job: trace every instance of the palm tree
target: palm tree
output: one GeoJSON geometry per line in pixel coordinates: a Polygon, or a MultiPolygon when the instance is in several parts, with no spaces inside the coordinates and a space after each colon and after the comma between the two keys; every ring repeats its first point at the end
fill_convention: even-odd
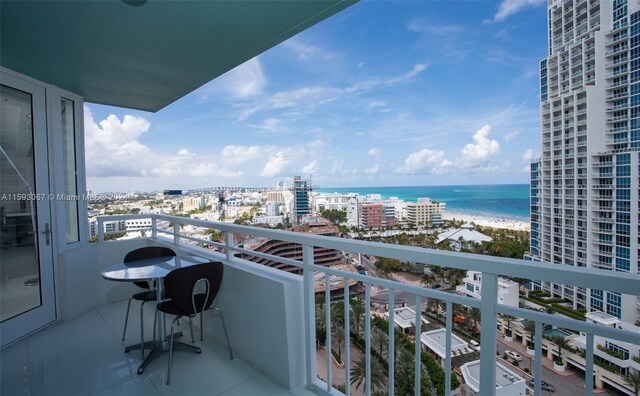
{"type": "Polygon", "coordinates": [[[344,327],[340,326],[336,324],[336,325],[333,326],[332,336],[332,340],[336,345],[338,357],[338,361],[342,362],[341,355],[341,351],[343,343],[344,345],[345,339],[345,332],[344,327]]]}
{"type": "Polygon", "coordinates": [[[316,316],[315,324],[316,322],[316,344],[321,346],[325,342],[326,328],[326,324],[325,307],[321,304],[317,304],[316,307],[315,318],[316,316]]]}
{"type": "Polygon", "coordinates": [[[351,317],[354,324],[354,330],[356,334],[360,334],[362,327],[362,320],[364,316],[365,312],[365,308],[363,303],[357,300],[353,299],[350,305],[351,317]]]}
{"type": "Polygon", "coordinates": [[[341,326],[345,325],[344,324],[344,307],[343,303],[339,302],[331,303],[330,310],[332,324],[334,323],[338,324],[341,326]]]}
{"type": "MultiPolygon", "coordinates": [[[[379,361],[373,357],[371,360],[371,378],[370,378],[372,390],[383,389],[387,379],[386,372],[379,361]]],[[[364,355],[360,360],[355,363],[351,369],[350,376],[351,378],[350,383],[356,386],[356,389],[359,389],[360,385],[366,385],[366,358],[364,355]]]]}
{"type": "Polygon", "coordinates": [[[511,322],[516,319],[516,317],[509,315],[502,315],[503,319],[507,321],[507,328],[505,334],[508,338],[509,337],[512,335],[511,328],[511,322]]]}
{"type": "Polygon", "coordinates": [[[469,309],[469,316],[471,320],[473,325],[473,329],[474,333],[478,331],[478,324],[480,321],[481,315],[481,311],[479,308],[473,307],[469,309]]]}
{"type": "Polygon", "coordinates": [[[534,344],[533,339],[535,335],[535,331],[536,327],[535,322],[527,320],[524,324],[524,330],[526,330],[529,334],[529,346],[528,344],[529,349],[535,349],[535,345],[534,344]]]}
{"type": "Polygon", "coordinates": [[[384,351],[388,345],[389,340],[388,339],[388,335],[384,332],[378,328],[374,328],[371,336],[371,340],[375,350],[376,348],[378,353],[382,358],[384,351]]]}
{"type": "Polygon", "coordinates": [[[556,335],[554,335],[547,338],[558,347],[558,357],[556,361],[560,364],[562,364],[562,349],[566,349],[569,347],[569,343],[564,336],[556,335]]]}
{"type": "Polygon", "coordinates": [[[625,382],[634,388],[634,394],[636,395],[640,395],[640,372],[638,371],[635,372],[631,371],[625,376],[625,382]]]}

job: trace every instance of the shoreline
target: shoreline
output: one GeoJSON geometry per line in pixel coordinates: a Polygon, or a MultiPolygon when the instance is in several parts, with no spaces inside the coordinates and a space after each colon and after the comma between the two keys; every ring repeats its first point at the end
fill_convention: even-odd
{"type": "Polygon", "coordinates": [[[442,216],[443,219],[448,220],[461,220],[467,223],[473,223],[477,225],[489,227],[523,231],[530,231],[530,222],[522,220],[509,218],[503,218],[490,216],[486,216],[474,214],[469,214],[458,212],[445,211],[442,216]]]}

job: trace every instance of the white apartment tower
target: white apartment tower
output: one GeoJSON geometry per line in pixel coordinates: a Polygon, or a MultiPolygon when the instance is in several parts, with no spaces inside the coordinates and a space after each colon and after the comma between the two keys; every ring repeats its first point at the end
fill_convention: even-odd
{"type": "MultiPolygon", "coordinates": [[[[635,273],[639,271],[639,212],[640,84],[640,0],[548,0],[548,56],[540,62],[542,157],[531,165],[531,242],[530,259],[550,263],[635,273]]],[[[590,290],[546,282],[534,282],[533,289],[543,289],[573,302],[574,308],[605,312],[632,324],[640,318],[640,302],[638,297],[600,290],[590,290]]]]}

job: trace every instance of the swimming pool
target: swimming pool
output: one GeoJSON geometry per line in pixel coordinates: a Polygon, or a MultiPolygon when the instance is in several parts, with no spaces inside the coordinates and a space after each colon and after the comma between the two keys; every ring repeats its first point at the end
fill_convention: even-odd
{"type": "Polygon", "coordinates": [[[543,335],[552,336],[557,336],[566,337],[570,335],[572,335],[571,334],[556,328],[557,329],[548,329],[543,331],[543,335]]]}

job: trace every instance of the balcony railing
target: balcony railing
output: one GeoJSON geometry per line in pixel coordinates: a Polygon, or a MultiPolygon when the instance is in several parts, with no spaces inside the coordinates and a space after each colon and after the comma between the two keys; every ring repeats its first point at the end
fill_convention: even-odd
{"type": "MultiPolygon", "coordinates": [[[[499,276],[529,279],[619,292],[623,294],[637,295],[640,288],[640,275],[540,263],[520,260],[445,251],[299,233],[155,214],[140,214],[98,217],[98,243],[119,243],[105,241],[104,222],[137,219],[150,219],[151,226],[143,230],[151,233],[150,239],[207,257],[223,258],[227,266],[244,265],[248,263],[235,255],[254,256],[300,268],[303,294],[304,344],[291,346],[305,350],[304,370],[307,388],[321,394],[340,394],[332,385],[331,347],[326,350],[326,376],[324,380],[318,377],[316,354],[316,326],[314,273],[324,274],[324,304],[330,304],[331,286],[341,282],[343,287],[334,288],[333,292],[343,293],[345,338],[343,345],[350,345],[349,305],[350,285],[355,281],[364,285],[365,395],[371,395],[372,362],[371,333],[371,287],[375,286],[389,290],[389,307],[395,307],[395,291],[408,293],[415,296],[415,307],[422,307],[427,298],[445,302],[446,356],[443,362],[445,373],[444,395],[451,395],[452,355],[451,347],[453,303],[481,309],[481,323],[488,324],[481,334],[480,371],[480,395],[495,395],[497,335],[491,323],[497,323],[498,313],[536,322],[534,370],[536,395],[541,395],[542,359],[542,323],[586,333],[586,373],[592,373],[594,362],[594,335],[640,345],[640,334],[628,331],[532,310],[497,304],[499,276]],[[478,299],[318,265],[314,261],[314,248],[324,248],[421,264],[482,272],[482,299],[478,299]],[[235,234],[279,240],[298,245],[302,248],[302,260],[295,260],[250,250],[235,242],[235,234]],[[218,230],[223,236],[225,242],[217,242],[183,232],[185,226],[218,230]],[[220,251],[215,253],[202,246],[214,247],[220,251]]],[[[394,309],[389,310],[388,373],[394,373],[394,309]]],[[[422,374],[421,343],[417,338],[414,368],[414,394],[419,395],[422,374]]],[[[347,396],[351,391],[350,375],[351,369],[350,348],[345,348],[345,386],[347,396]]],[[[592,395],[593,375],[585,375],[585,394],[592,395]]],[[[416,335],[421,334],[421,309],[416,309],[416,335]]],[[[389,394],[394,395],[394,378],[391,374],[386,383],[389,394]]],[[[325,328],[331,328],[331,316],[326,309],[325,328]]],[[[331,345],[332,332],[326,331],[326,345],[331,345]]]]}

